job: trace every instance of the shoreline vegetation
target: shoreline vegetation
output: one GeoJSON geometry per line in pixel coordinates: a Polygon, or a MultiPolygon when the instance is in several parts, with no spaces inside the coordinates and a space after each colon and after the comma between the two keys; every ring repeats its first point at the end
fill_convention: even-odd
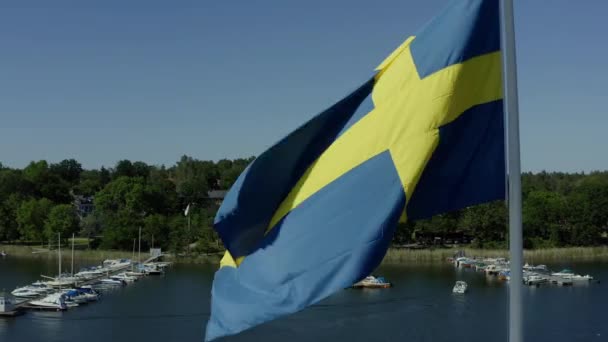
{"type": "MultiPolygon", "coordinates": [[[[73,235],[79,250],[90,250],[77,255],[98,260],[117,256],[130,258],[133,245],[141,243],[141,250],[147,252],[153,246],[168,252],[179,262],[215,263],[224,250],[220,237],[213,228],[216,215],[226,194],[241,173],[254,158],[212,161],[183,156],[173,165],[149,165],[140,161],[120,160],[113,168],[84,169],[78,161],[71,158],[52,164],[44,160],[33,161],[23,168],[12,168],[0,165],[0,240],[7,244],[22,245],[52,246],[61,239],[64,246],[68,246],[73,235]]],[[[522,173],[522,202],[523,244],[529,262],[545,260],[605,258],[608,243],[608,170],[588,173],[522,173]]],[[[464,248],[468,256],[506,256],[508,235],[507,208],[504,199],[399,224],[392,235],[392,248],[384,259],[384,264],[408,262],[436,262],[453,255],[457,248],[464,248]]],[[[260,213],[260,221],[270,213],[260,213]]],[[[264,201],[264,193],[260,192],[259,199],[264,201]]],[[[34,256],[42,257],[47,251],[34,256]]]]}
{"type": "MultiPolygon", "coordinates": [[[[509,257],[509,251],[504,249],[479,249],[464,247],[466,248],[436,248],[418,249],[390,248],[382,261],[382,265],[417,264],[431,264],[444,262],[458,251],[463,251],[467,256],[484,258],[489,257],[509,257]]],[[[577,261],[594,262],[608,262],[608,245],[598,247],[571,247],[524,250],[524,260],[529,263],[536,264],[547,262],[577,261]]],[[[53,259],[57,257],[55,248],[50,251],[39,246],[0,245],[0,250],[4,250],[11,257],[18,257],[40,259],[53,259]]],[[[132,251],[90,249],[86,250],[76,250],[74,254],[76,260],[82,260],[100,262],[106,259],[127,258],[132,258],[132,251]]],[[[170,254],[165,257],[169,261],[182,264],[206,264],[219,265],[223,252],[196,254],[177,256],[170,254]]],[[[62,254],[62,259],[71,259],[71,252],[68,245],[62,254]]],[[[149,253],[142,251],[142,259],[146,258],[149,253]]],[[[137,260],[137,251],[134,256],[137,260]]]]}

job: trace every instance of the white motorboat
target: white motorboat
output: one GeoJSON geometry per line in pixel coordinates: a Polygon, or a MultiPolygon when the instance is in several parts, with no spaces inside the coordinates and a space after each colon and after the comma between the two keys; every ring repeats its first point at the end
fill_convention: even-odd
{"type": "Polygon", "coordinates": [[[149,275],[161,275],[163,272],[163,270],[155,266],[144,266],[144,272],[149,275]]]}
{"type": "Polygon", "coordinates": [[[157,268],[162,269],[166,268],[172,264],[169,262],[152,262],[144,264],[144,266],[152,267],[156,267],[157,268]]]}
{"type": "Polygon", "coordinates": [[[89,286],[83,286],[77,289],[76,290],[82,293],[87,299],[87,301],[96,301],[99,299],[100,295],[99,293],[94,290],[93,290],[92,286],[88,285],[89,286]]]}
{"type": "Polygon", "coordinates": [[[60,276],[55,278],[44,276],[42,276],[46,278],[53,279],[52,280],[44,282],[44,284],[50,287],[59,288],[66,287],[70,287],[76,284],[80,279],[76,277],[62,275],[60,276]]]}
{"type": "Polygon", "coordinates": [[[10,293],[15,297],[28,298],[34,298],[55,291],[51,288],[42,283],[38,282],[23,287],[17,288],[10,293]]]}
{"type": "Polygon", "coordinates": [[[126,273],[120,273],[116,275],[110,277],[110,279],[121,280],[127,283],[132,283],[138,280],[138,278],[126,275],[126,273]]]}
{"type": "Polygon", "coordinates": [[[92,279],[100,276],[104,274],[104,270],[100,267],[93,267],[95,268],[84,269],[75,274],[74,276],[80,278],[88,279],[92,279]]]}
{"type": "Polygon", "coordinates": [[[70,305],[70,302],[78,304],[81,304],[89,302],[89,300],[85,294],[75,289],[69,289],[61,292],[65,295],[66,304],[70,305]]]}
{"type": "Polygon", "coordinates": [[[578,281],[588,281],[593,280],[593,277],[589,275],[584,275],[584,276],[577,274],[575,274],[572,270],[566,269],[563,270],[559,272],[553,273],[550,275],[560,277],[567,280],[578,281]]]}
{"type": "Polygon", "coordinates": [[[125,268],[131,265],[131,260],[127,259],[108,259],[103,261],[103,266],[106,270],[113,271],[120,269],[125,268]]]}
{"type": "Polygon", "coordinates": [[[30,301],[30,305],[39,307],[43,308],[61,310],[67,310],[68,306],[65,301],[65,296],[61,293],[54,293],[43,298],[39,300],[30,301]]]}
{"type": "Polygon", "coordinates": [[[466,282],[462,281],[457,281],[454,286],[453,289],[453,293],[460,294],[464,294],[467,290],[468,286],[466,282]]]}
{"type": "Polygon", "coordinates": [[[576,274],[569,278],[574,281],[588,281],[593,280],[593,277],[589,275],[584,275],[584,276],[576,274]]]}
{"type": "Polygon", "coordinates": [[[383,277],[376,277],[369,275],[371,276],[368,276],[362,280],[356,283],[351,287],[355,288],[389,288],[393,285],[391,283],[386,281],[383,277]]]}
{"type": "Polygon", "coordinates": [[[146,275],[146,273],[144,272],[125,272],[126,275],[132,277],[142,277],[146,275]]]}
{"type": "Polygon", "coordinates": [[[536,285],[548,282],[548,278],[545,277],[537,274],[531,274],[523,277],[524,284],[531,285],[536,285]]]}
{"type": "Polygon", "coordinates": [[[16,297],[23,298],[35,298],[40,296],[43,295],[39,292],[23,287],[24,288],[19,288],[12,291],[11,294],[16,297]]]}
{"type": "Polygon", "coordinates": [[[125,283],[124,281],[110,278],[104,278],[106,279],[101,279],[100,282],[101,283],[105,285],[113,285],[120,286],[125,285],[125,283]]]}

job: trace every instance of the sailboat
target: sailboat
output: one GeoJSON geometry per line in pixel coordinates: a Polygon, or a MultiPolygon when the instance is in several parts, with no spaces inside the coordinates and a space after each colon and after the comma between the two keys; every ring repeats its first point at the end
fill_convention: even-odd
{"type": "Polygon", "coordinates": [[[68,274],[62,274],[61,261],[61,243],[60,238],[62,234],[58,233],[58,264],[59,272],[57,277],[52,277],[41,275],[44,278],[51,279],[43,283],[46,285],[52,287],[66,287],[74,285],[79,279],[68,274]]]}

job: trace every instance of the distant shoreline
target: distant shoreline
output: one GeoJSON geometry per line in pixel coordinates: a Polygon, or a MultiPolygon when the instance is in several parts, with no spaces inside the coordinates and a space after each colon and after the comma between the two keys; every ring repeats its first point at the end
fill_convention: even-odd
{"type": "MultiPolygon", "coordinates": [[[[458,251],[464,251],[465,255],[471,257],[503,257],[508,258],[508,250],[465,248],[430,248],[420,249],[390,248],[382,261],[382,265],[416,264],[444,262],[458,251]]],[[[532,264],[561,261],[608,261],[608,245],[599,247],[572,247],[524,250],[524,260],[532,264]]],[[[56,250],[49,251],[37,246],[0,245],[0,250],[6,251],[9,257],[18,257],[38,259],[52,259],[57,258],[56,250]]],[[[74,252],[76,260],[83,260],[100,262],[106,259],[127,258],[132,258],[132,251],[106,250],[77,250],[74,252]]],[[[190,264],[209,264],[218,265],[222,253],[182,256],[176,257],[168,254],[167,260],[177,263],[190,264]]],[[[69,259],[71,255],[71,249],[62,249],[62,259],[69,259]]],[[[142,251],[142,260],[149,254],[142,251]]],[[[137,260],[137,251],[134,256],[137,260]]]]}
{"type": "MultiPolygon", "coordinates": [[[[392,265],[406,263],[427,263],[444,262],[458,251],[463,251],[467,257],[478,257],[482,258],[491,257],[501,257],[508,258],[509,250],[489,249],[476,249],[464,247],[462,248],[413,249],[397,248],[390,248],[383,260],[382,264],[388,264],[392,265]]],[[[608,261],[608,246],[602,246],[598,247],[570,247],[524,250],[524,261],[533,264],[545,262],[566,261],[608,261]]]]}

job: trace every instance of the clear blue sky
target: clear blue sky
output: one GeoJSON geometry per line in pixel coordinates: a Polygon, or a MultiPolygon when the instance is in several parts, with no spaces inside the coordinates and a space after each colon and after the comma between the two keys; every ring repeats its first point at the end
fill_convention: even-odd
{"type": "MultiPolygon", "coordinates": [[[[255,156],[280,138],[360,85],[392,50],[446,5],[447,0],[215,1],[115,1],[88,2],[51,2],[24,1],[19,9],[3,4],[0,14],[0,163],[21,168],[31,160],[46,159],[52,162],[74,157],[86,167],[113,166],[120,159],[142,160],[149,163],[171,165],[184,153],[203,160],[255,156]]],[[[573,1],[569,0],[533,1],[516,0],[516,15],[520,92],[522,163],[524,170],[588,171],[608,168],[607,61],[608,1],[598,0],[573,1]]]]}

